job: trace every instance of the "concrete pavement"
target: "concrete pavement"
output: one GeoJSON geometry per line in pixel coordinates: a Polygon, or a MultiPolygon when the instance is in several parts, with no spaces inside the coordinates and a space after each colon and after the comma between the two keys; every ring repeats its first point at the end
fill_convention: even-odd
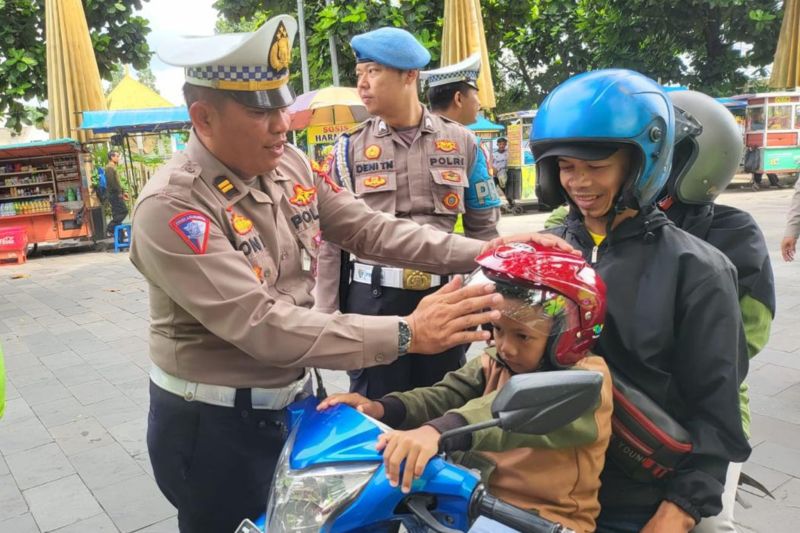
{"type": "MultiPolygon", "coordinates": [[[[153,480],[145,444],[147,405],[147,340],[148,312],[146,286],[124,253],[72,253],[33,258],[26,265],[0,268],[0,342],[5,350],[8,379],[6,416],[0,423],[0,532],[124,532],[163,533],[177,531],[174,509],[164,500],[153,480]]],[[[761,225],[770,246],[778,287],[778,313],[767,349],[752,362],[749,379],[752,393],[754,454],[743,469],[764,483],[777,496],[775,502],[744,490],[743,495],[750,508],[737,507],[736,514],[743,531],[788,532],[797,530],[800,517],[800,329],[795,326],[795,314],[800,312],[800,264],[785,264],[779,259],[778,248],[791,191],[726,192],[721,201],[750,211],[761,225]]],[[[503,218],[500,229],[505,233],[540,229],[546,213],[503,218]]],[[[342,372],[326,372],[328,390],[344,390],[346,377],[342,372]]]]}

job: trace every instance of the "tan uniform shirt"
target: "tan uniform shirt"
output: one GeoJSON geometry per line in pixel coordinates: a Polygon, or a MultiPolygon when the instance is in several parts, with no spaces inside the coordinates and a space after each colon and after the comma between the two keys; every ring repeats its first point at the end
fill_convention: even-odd
{"type": "MultiPolygon", "coordinates": [[[[410,145],[406,144],[396,132],[377,116],[367,120],[354,132],[350,134],[345,154],[341,138],[337,141],[331,171],[336,181],[351,186],[356,196],[364,200],[371,208],[422,224],[430,225],[446,232],[452,232],[459,214],[463,215],[464,230],[467,236],[483,240],[489,240],[498,236],[496,226],[499,219],[499,208],[467,209],[465,191],[469,184],[469,173],[476,161],[477,145],[474,134],[456,122],[432,113],[424,107],[418,133],[410,145]]],[[[315,292],[316,309],[329,313],[337,310],[341,255],[339,247],[325,241],[320,249],[318,282],[315,292]]],[[[358,260],[369,261],[359,255],[358,260]]]]}
{"type": "Polygon", "coordinates": [[[312,172],[306,158],[295,147],[288,145],[278,168],[266,175],[243,181],[221,163],[192,135],[184,152],[176,154],[146,185],[134,211],[131,260],[149,282],[151,315],[150,346],[152,361],[167,373],[192,381],[238,387],[283,387],[296,379],[305,365],[337,369],[360,368],[393,361],[397,356],[398,318],[317,313],[311,310],[315,264],[322,230],[325,238],[356,254],[374,261],[389,260],[407,267],[443,273],[452,269],[469,270],[482,242],[431,230],[369,209],[365,204],[312,172]]]}
{"type": "Polygon", "coordinates": [[[796,238],[800,235],[800,179],[795,184],[795,189],[793,197],[792,197],[789,211],[787,215],[787,223],[784,236],[796,238]]]}

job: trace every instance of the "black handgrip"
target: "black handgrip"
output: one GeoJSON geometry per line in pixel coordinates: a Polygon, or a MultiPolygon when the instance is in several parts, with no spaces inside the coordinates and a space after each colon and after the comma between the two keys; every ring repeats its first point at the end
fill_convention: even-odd
{"type": "Polygon", "coordinates": [[[572,531],[559,524],[552,522],[536,514],[527,511],[505,502],[484,491],[479,498],[477,504],[478,513],[519,531],[523,533],[566,533],[572,531]]]}

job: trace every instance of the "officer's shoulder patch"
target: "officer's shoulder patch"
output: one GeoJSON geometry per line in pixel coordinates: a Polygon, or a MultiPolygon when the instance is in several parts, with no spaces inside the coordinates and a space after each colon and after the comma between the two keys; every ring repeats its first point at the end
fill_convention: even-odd
{"type": "Polygon", "coordinates": [[[214,178],[213,183],[216,189],[220,191],[224,196],[225,198],[229,200],[236,196],[239,192],[235,185],[224,175],[221,175],[214,178]]]}
{"type": "Polygon", "coordinates": [[[185,211],[176,215],[169,221],[169,225],[188,246],[196,254],[203,255],[206,251],[210,228],[210,221],[209,217],[201,213],[194,211],[185,211]]]}

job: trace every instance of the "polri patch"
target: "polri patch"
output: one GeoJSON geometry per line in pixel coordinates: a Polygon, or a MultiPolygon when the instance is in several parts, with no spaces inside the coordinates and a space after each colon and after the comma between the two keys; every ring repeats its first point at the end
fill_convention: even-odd
{"type": "Polygon", "coordinates": [[[443,197],[442,201],[445,207],[451,210],[455,210],[460,204],[460,199],[458,195],[454,192],[450,192],[443,197]]]}
{"type": "Polygon", "coordinates": [[[316,197],[317,191],[315,187],[304,187],[299,184],[295,184],[294,187],[295,196],[289,199],[290,203],[297,206],[306,206],[313,202],[314,198],[316,197]]]}
{"type": "Polygon", "coordinates": [[[455,151],[458,147],[456,142],[451,140],[446,140],[437,140],[435,143],[435,148],[440,151],[449,153],[455,151]]]}
{"type": "Polygon", "coordinates": [[[387,183],[386,177],[382,176],[371,176],[364,179],[363,182],[364,186],[371,188],[379,188],[387,183]]]}
{"type": "Polygon", "coordinates": [[[219,176],[214,179],[214,184],[217,189],[224,195],[226,199],[231,199],[239,193],[238,189],[235,186],[226,176],[219,176]]]}
{"type": "Polygon", "coordinates": [[[203,255],[206,251],[210,228],[210,219],[205,215],[201,213],[193,211],[186,211],[178,214],[170,220],[169,225],[181,238],[195,254],[203,255]]]}
{"type": "Polygon", "coordinates": [[[376,144],[372,144],[366,148],[364,154],[367,159],[377,159],[381,154],[381,147],[376,144]]]}

